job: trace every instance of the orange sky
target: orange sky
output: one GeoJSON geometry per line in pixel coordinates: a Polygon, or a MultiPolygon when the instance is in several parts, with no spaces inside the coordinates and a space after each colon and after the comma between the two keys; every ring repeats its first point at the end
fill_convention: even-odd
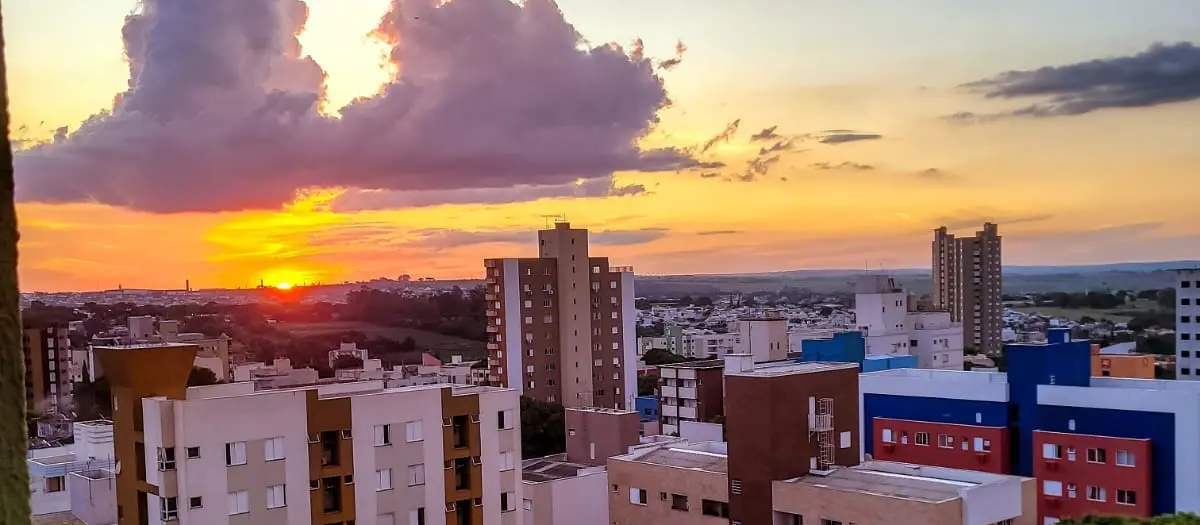
{"type": "MultiPolygon", "coordinates": [[[[929,230],[943,223],[963,232],[988,219],[1001,223],[1006,264],[1072,264],[1200,258],[1196,173],[1200,172],[1200,104],[1184,103],[1129,109],[1108,109],[1070,117],[1004,120],[977,126],[955,126],[938,117],[963,110],[986,111],[1004,106],[958,90],[956,85],[1004,71],[1132,53],[1180,31],[1165,6],[1160,20],[1112,42],[1101,37],[1120,28],[1120,12],[1069,42],[1047,25],[1031,25],[1028,37],[1043,54],[1007,52],[991,41],[964,41],[972,56],[941,41],[884,41],[794,50],[750,38],[754,28],[713,32],[705,19],[678,19],[677,32],[650,23],[672,19],[671,0],[657,0],[639,22],[628,28],[586,3],[561,1],[563,11],[588,39],[624,41],[643,35],[650,53],[669,57],[678,38],[690,47],[680,68],[663,74],[673,102],[645,146],[699,145],[737,118],[742,124],[736,136],[712,150],[711,157],[738,167],[754,157],[759,147],[748,136],[771,125],[795,134],[848,128],[881,134],[883,139],[835,145],[813,144],[783,156],[767,177],[749,183],[702,177],[699,172],[617,173],[619,184],[643,184],[648,192],[631,197],[553,198],[514,203],[426,205],[384,210],[338,211],[335,190],[302,195],[293,204],[274,211],[154,214],[98,204],[19,204],[22,285],[26,291],[83,290],[124,287],[205,287],[352,280],[406,274],[444,278],[481,276],[482,258],[534,254],[534,231],[557,213],[594,233],[593,252],[651,274],[741,272],[810,268],[927,267],[929,230]],[[742,60],[764,65],[761,77],[746,77],[742,60]],[[820,169],[848,162],[874,166],[872,170],[820,169]]],[[[110,0],[89,2],[76,13],[56,13],[34,0],[5,2],[14,131],[19,138],[46,139],[55,127],[76,124],[110,103],[129,81],[120,43],[121,22],[133,2],[110,0]]],[[[376,91],[389,75],[380,65],[381,45],[365,36],[386,8],[386,0],[343,2],[311,0],[311,18],[302,45],[328,72],[330,108],[376,91]]],[[[727,14],[773,25],[749,10],[727,14]]]]}

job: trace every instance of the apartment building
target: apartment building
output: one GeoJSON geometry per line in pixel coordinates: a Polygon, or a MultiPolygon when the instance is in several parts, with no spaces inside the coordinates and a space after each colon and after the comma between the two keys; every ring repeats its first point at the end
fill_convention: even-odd
{"type": "MultiPolygon", "coordinates": [[[[752,355],[756,363],[782,360],[787,358],[789,348],[787,319],[777,315],[768,315],[742,318],[730,324],[730,333],[733,337],[733,353],[752,355]]],[[[718,353],[715,357],[724,357],[724,353],[718,353]]]]}
{"type": "Polygon", "coordinates": [[[653,524],[658,525],[725,525],[729,523],[728,453],[725,443],[715,442],[689,443],[685,441],[675,441],[665,445],[653,444],[636,447],[628,454],[614,457],[608,461],[608,482],[609,518],[613,525],[653,524]]]}
{"type": "Polygon", "coordinates": [[[865,351],[866,356],[897,355],[911,355],[917,357],[917,367],[961,370],[963,366],[963,325],[952,321],[950,312],[927,308],[911,297],[898,285],[893,277],[882,274],[865,274],[856,279],[855,317],[858,328],[864,333],[865,351]]]}
{"type": "Polygon", "coordinates": [[[978,350],[988,354],[998,354],[1001,348],[1001,334],[1003,327],[1001,295],[1002,275],[1001,237],[995,224],[987,223],[972,237],[955,237],[944,226],[935,230],[932,245],[932,302],[936,309],[950,312],[951,322],[962,323],[964,347],[978,350]]]}
{"type": "Polygon", "coordinates": [[[607,257],[590,257],[587,230],[571,228],[569,223],[557,222],[552,229],[538,231],[538,258],[485,259],[490,384],[514,389],[522,395],[571,407],[591,407],[632,408],[636,389],[636,311],[634,305],[634,276],[632,268],[611,266],[607,257]]]}
{"type": "Polygon", "coordinates": [[[528,460],[522,464],[526,525],[555,525],[565,523],[577,525],[609,525],[608,476],[606,467],[609,457],[627,453],[630,447],[639,444],[638,413],[633,411],[598,408],[578,409],[568,408],[563,412],[567,430],[566,453],[528,460]]]}
{"type": "Polygon", "coordinates": [[[72,384],[70,375],[71,361],[70,343],[66,326],[48,325],[50,326],[26,326],[23,331],[22,346],[25,364],[25,386],[27,411],[31,413],[51,415],[60,413],[69,407],[72,384]]]}
{"type": "Polygon", "coordinates": [[[1177,270],[1175,283],[1177,320],[1176,329],[1176,380],[1193,380],[1200,379],[1200,268],[1177,270]]]}
{"type": "Polygon", "coordinates": [[[88,525],[110,525],[116,518],[114,469],[113,438],[113,426],[108,421],[85,421],[72,424],[72,444],[29,450],[27,460],[31,492],[30,503],[33,516],[52,515],[56,513],[70,513],[88,525]]]}
{"type": "Polygon", "coordinates": [[[1155,379],[1156,364],[1154,355],[1133,353],[1124,345],[1102,348],[1098,345],[1092,345],[1092,362],[1091,375],[1097,377],[1115,377],[1149,379],[1155,379]]]}
{"type": "Polygon", "coordinates": [[[1091,344],[1087,341],[1070,341],[1068,329],[1052,329],[1046,343],[1007,345],[1008,373],[903,369],[861,374],[864,452],[878,459],[1037,477],[1039,519],[1054,520],[1092,513],[1146,517],[1166,513],[1200,511],[1200,457],[1195,448],[1178,444],[1200,441],[1200,415],[1193,409],[1200,404],[1200,382],[1092,376],[1091,344]]]}
{"type": "Polygon", "coordinates": [[[661,404],[658,408],[662,424],[660,432],[667,435],[679,435],[680,426],[682,421],[710,422],[724,415],[724,361],[719,359],[659,365],[660,387],[660,398],[661,404]]]}
{"type": "Polygon", "coordinates": [[[101,349],[98,355],[112,383],[114,442],[117,461],[117,503],[120,524],[250,524],[254,523],[392,525],[400,524],[517,525],[524,524],[520,475],[519,398],[514,390],[492,387],[436,385],[390,388],[377,381],[255,392],[251,382],[187,388],[186,383],[196,349],[146,345],[101,349]]]}

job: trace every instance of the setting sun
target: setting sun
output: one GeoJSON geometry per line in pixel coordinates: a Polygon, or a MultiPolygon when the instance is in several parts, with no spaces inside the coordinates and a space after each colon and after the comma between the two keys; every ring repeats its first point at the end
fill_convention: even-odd
{"type": "Polygon", "coordinates": [[[292,284],[291,284],[287,282],[280,282],[274,286],[280,290],[289,290],[292,288],[292,284]]]}

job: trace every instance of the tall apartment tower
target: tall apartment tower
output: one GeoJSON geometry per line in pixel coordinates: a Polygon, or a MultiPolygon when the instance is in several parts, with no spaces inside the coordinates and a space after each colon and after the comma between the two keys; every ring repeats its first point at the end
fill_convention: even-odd
{"type": "Polygon", "coordinates": [[[632,409],[636,388],[634,365],[636,358],[634,279],[632,268],[610,266],[607,257],[589,257],[587,229],[572,229],[568,222],[557,222],[553,228],[538,232],[538,258],[485,259],[490,384],[515,389],[524,396],[573,408],[594,407],[632,409]]]}
{"type": "Polygon", "coordinates": [[[933,307],[951,312],[951,322],[961,322],[963,327],[963,345],[990,354],[998,354],[1001,349],[1001,333],[1003,328],[1001,299],[1002,275],[1001,237],[995,224],[987,223],[972,237],[957,238],[944,227],[935,230],[932,246],[933,307]]]}
{"type": "Polygon", "coordinates": [[[71,357],[67,327],[50,325],[37,327],[27,326],[23,332],[23,350],[26,372],[25,379],[26,401],[27,410],[31,413],[48,414],[58,413],[69,404],[71,389],[70,367],[71,357]]]}
{"type": "Polygon", "coordinates": [[[1176,337],[1176,380],[1193,380],[1200,379],[1200,268],[1176,270],[1176,308],[1177,312],[1176,337]]]}

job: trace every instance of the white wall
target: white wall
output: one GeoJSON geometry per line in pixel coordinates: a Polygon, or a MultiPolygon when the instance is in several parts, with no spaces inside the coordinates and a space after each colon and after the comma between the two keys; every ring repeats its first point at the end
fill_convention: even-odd
{"type": "Polygon", "coordinates": [[[524,488],[521,482],[520,421],[520,409],[519,396],[512,390],[492,391],[479,394],[481,441],[481,458],[482,464],[484,524],[523,525],[524,521],[523,495],[524,488]],[[500,495],[501,491],[514,493],[514,511],[502,513],[500,495]],[[514,420],[511,430],[499,430],[499,414],[500,410],[509,410],[514,420]],[[512,470],[501,471],[499,461],[501,452],[511,452],[514,457],[512,470]]]}
{"type": "Polygon", "coordinates": [[[607,471],[599,471],[588,474],[553,481],[551,502],[552,508],[552,524],[583,525],[609,525],[609,494],[607,471]]]}
{"type": "Polygon", "coordinates": [[[635,305],[635,277],[633,272],[621,272],[621,285],[622,295],[621,299],[622,341],[622,368],[624,404],[623,408],[627,410],[633,410],[637,390],[636,365],[639,361],[637,355],[636,328],[637,312],[635,305]]]}
{"type": "Polygon", "coordinates": [[[504,288],[502,292],[504,312],[503,325],[500,330],[505,340],[503,346],[506,353],[501,362],[506,376],[507,386],[521,393],[524,387],[523,368],[522,308],[523,295],[520,274],[517,259],[502,259],[502,266],[504,288]]]}
{"type": "Polygon", "coordinates": [[[981,372],[934,370],[901,369],[888,371],[860,374],[860,394],[878,394],[983,401],[1008,402],[1008,385],[1004,374],[992,374],[981,372]]]}
{"type": "Polygon", "coordinates": [[[1010,476],[1005,479],[961,489],[959,493],[962,497],[964,517],[963,525],[990,525],[1018,517],[1023,513],[1022,496],[1022,485],[1024,478],[1010,476]]]}
{"type": "Polygon", "coordinates": [[[907,293],[862,293],[856,294],[855,305],[856,325],[861,328],[866,327],[868,336],[885,335],[904,331],[905,318],[907,311],[907,293]]]}

